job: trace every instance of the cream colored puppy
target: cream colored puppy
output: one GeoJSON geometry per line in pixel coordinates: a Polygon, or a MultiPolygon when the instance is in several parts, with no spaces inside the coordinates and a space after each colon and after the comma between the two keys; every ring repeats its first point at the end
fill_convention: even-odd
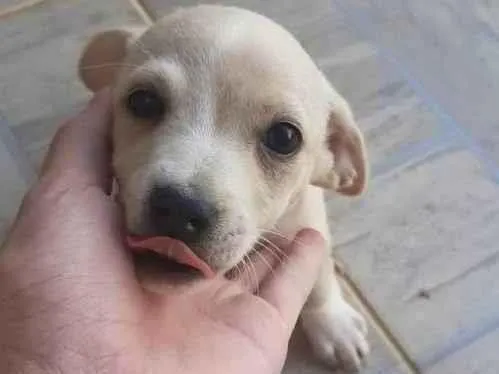
{"type": "MultiPolygon", "coordinates": [[[[97,35],[84,50],[80,65],[81,79],[94,92],[110,84],[114,91],[114,167],[126,213],[128,228],[133,234],[171,236],[185,242],[216,271],[224,272],[236,265],[252,250],[259,239],[269,233],[279,232],[291,238],[303,227],[314,227],[330,241],[324,205],[322,188],[333,189],[343,195],[358,195],[364,190],[367,176],[363,139],[346,102],[332,87],[297,41],[286,30],[267,18],[243,9],[218,6],[199,6],[179,10],[147,29],[127,29],[108,31],[97,35]]],[[[332,261],[327,260],[314,290],[301,316],[303,326],[314,349],[329,365],[358,370],[368,351],[365,321],[344,299],[333,271],[332,261]]]]}

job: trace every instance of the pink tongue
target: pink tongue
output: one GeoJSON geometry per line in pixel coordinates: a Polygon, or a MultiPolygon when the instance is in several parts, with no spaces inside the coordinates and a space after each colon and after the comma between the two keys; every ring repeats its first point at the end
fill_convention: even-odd
{"type": "Polygon", "coordinates": [[[159,254],[169,258],[181,264],[190,266],[200,271],[205,277],[210,278],[215,277],[215,272],[210,268],[208,264],[195,255],[191,249],[182,242],[169,237],[135,237],[129,236],[127,238],[127,242],[131,249],[136,252],[143,252],[147,250],[151,250],[159,254]]]}

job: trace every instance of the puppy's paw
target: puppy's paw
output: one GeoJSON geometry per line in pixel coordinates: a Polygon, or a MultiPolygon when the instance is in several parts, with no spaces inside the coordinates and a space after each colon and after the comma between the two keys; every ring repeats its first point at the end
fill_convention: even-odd
{"type": "Polygon", "coordinates": [[[363,316],[359,313],[345,301],[328,307],[315,310],[305,310],[302,314],[302,324],[313,349],[319,357],[328,365],[334,368],[346,370],[352,372],[359,372],[363,366],[365,360],[369,352],[369,347],[366,339],[367,331],[367,325],[363,316]]]}

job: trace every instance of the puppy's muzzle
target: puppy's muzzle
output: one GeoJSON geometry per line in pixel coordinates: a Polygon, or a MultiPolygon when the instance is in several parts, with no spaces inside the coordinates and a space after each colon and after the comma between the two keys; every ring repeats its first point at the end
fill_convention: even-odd
{"type": "Polygon", "coordinates": [[[196,244],[202,241],[205,236],[207,236],[216,223],[216,210],[211,204],[204,200],[190,195],[179,188],[171,185],[165,185],[163,186],[155,186],[150,193],[148,203],[148,222],[153,234],[159,236],[168,236],[186,243],[187,244],[196,244]]]}

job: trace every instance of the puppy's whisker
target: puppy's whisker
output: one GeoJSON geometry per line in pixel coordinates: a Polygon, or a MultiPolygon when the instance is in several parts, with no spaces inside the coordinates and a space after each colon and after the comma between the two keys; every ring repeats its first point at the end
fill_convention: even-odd
{"type": "Polygon", "coordinates": [[[94,70],[110,67],[122,67],[139,68],[139,65],[128,64],[124,63],[101,63],[103,64],[87,65],[82,67],[82,70],[94,70]]]}
{"type": "Polygon", "coordinates": [[[255,285],[255,294],[258,295],[259,293],[259,281],[255,266],[252,259],[248,256],[248,258],[252,271],[254,275],[255,285]]]}
{"type": "MultiPolygon", "coordinates": [[[[269,269],[272,273],[274,270],[273,266],[268,262],[268,261],[265,257],[265,256],[261,254],[259,250],[256,250],[255,253],[260,259],[269,269]]],[[[267,251],[269,253],[275,258],[276,258],[278,262],[282,262],[282,260],[269,248],[263,243],[258,243],[260,248],[267,251]]]]}
{"type": "Polygon", "coordinates": [[[295,242],[301,245],[305,245],[304,246],[308,245],[308,244],[300,240],[295,238],[291,238],[288,236],[277,230],[267,229],[266,228],[266,232],[279,237],[286,240],[291,243],[291,242],[295,242]]]}
{"type": "MultiPolygon", "coordinates": [[[[266,266],[269,270],[271,274],[274,274],[274,270],[273,266],[269,263],[263,254],[262,254],[258,251],[255,252],[255,253],[266,266]]],[[[269,252],[271,252],[270,250],[269,252]]]]}
{"type": "Polygon", "coordinates": [[[291,238],[280,231],[276,229],[264,229],[263,232],[267,232],[268,233],[273,234],[289,241],[292,241],[292,238],[291,238]]]}
{"type": "Polygon", "coordinates": [[[250,280],[250,282],[251,288],[255,290],[255,294],[258,295],[259,293],[259,284],[257,274],[254,266],[250,257],[246,254],[243,257],[246,264],[247,262],[248,268],[248,275],[250,275],[251,282],[250,280]]]}
{"type": "MultiPolygon", "coordinates": [[[[278,252],[280,249],[277,247],[273,248],[268,246],[261,243],[260,242],[261,249],[264,250],[276,259],[277,263],[280,265],[284,264],[289,260],[289,256],[282,252],[278,252]],[[275,250],[277,249],[278,251],[275,250]]],[[[268,265],[271,269],[271,273],[275,273],[275,267],[271,267],[266,261],[267,267],[268,265]]],[[[264,261],[265,257],[257,252],[262,258],[262,261],[264,261]]],[[[269,243],[272,244],[274,243],[269,243]]]]}
{"type": "MultiPolygon", "coordinates": [[[[273,250],[272,248],[265,246],[264,246],[261,248],[267,251],[271,254],[275,256],[278,256],[273,250]]],[[[278,257],[281,264],[285,264],[287,259],[287,258],[278,257]]],[[[273,268],[272,271],[272,273],[275,273],[275,268],[273,268]]],[[[296,272],[294,271],[292,271],[292,274],[296,274],[296,272]]]]}
{"type": "Polygon", "coordinates": [[[236,263],[232,270],[235,271],[235,280],[239,281],[243,280],[241,279],[243,274],[243,273],[240,268],[240,264],[238,263],[236,263]]]}
{"type": "Polygon", "coordinates": [[[248,283],[248,287],[249,285],[250,289],[254,289],[255,288],[254,284],[254,280],[252,276],[250,265],[247,260],[246,256],[243,257],[243,261],[244,267],[243,265],[244,272],[246,276],[248,283]]]}
{"type": "Polygon", "coordinates": [[[241,281],[249,281],[249,279],[247,275],[246,267],[247,265],[245,260],[244,257],[236,264],[236,267],[240,273],[238,279],[241,281]],[[243,275],[245,279],[246,277],[246,280],[243,279],[243,275]]]}
{"type": "Polygon", "coordinates": [[[289,260],[289,255],[282,250],[281,248],[271,241],[263,236],[261,236],[257,241],[262,247],[262,248],[266,250],[270,253],[282,264],[289,260]]]}
{"type": "Polygon", "coordinates": [[[278,262],[282,262],[282,256],[281,256],[273,250],[267,246],[267,244],[263,241],[259,241],[263,239],[264,238],[261,238],[257,240],[256,244],[258,245],[258,249],[263,249],[270,253],[278,262]]]}
{"type": "MultiPolygon", "coordinates": [[[[262,236],[258,239],[264,241],[270,245],[268,246],[263,246],[263,248],[270,252],[278,253],[276,255],[280,256],[280,264],[284,264],[289,261],[290,258],[288,254],[284,252],[281,248],[271,241],[263,236],[262,236]]],[[[277,231],[273,233],[275,234],[285,238],[288,240],[285,235],[277,231]]],[[[265,230],[263,231],[267,231],[269,230],[265,230]]]]}
{"type": "MultiPolygon", "coordinates": [[[[263,248],[269,251],[276,251],[282,258],[281,263],[284,264],[289,261],[289,255],[280,248],[279,246],[263,236],[260,236],[259,240],[262,240],[269,244],[272,247],[264,246],[263,247],[263,248]]],[[[284,234],[278,230],[273,229],[269,229],[267,230],[261,230],[262,234],[266,232],[277,236],[287,240],[287,241],[291,242],[291,239],[290,239],[284,234]]],[[[295,242],[305,245],[307,244],[305,243],[304,243],[300,240],[296,241],[294,238],[295,242]]]]}
{"type": "MultiPolygon", "coordinates": [[[[286,258],[286,259],[290,257],[278,246],[270,240],[265,237],[266,236],[261,235],[259,239],[262,240],[269,245],[282,256],[286,258]]],[[[265,231],[262,231],[263,234],[265,234],[265,231]]],[[[285,238],[285,239],[289,241],[289,239],[285,238]]],[[[275,235],[277,236],[276,233],[275,235]]]]}
{"type": "Polygon", "coordinates": [[[243,273],[249,286],[252,287],[252,279],[250,275],[248,264],[246,259],[246,255],[244,255],[240,263],[242,267],[242,275],[243,273]]]}
{"type": "Polygon", "coordinates": [[[289,256],[280,248],[277,245],[266,238],[261,236],[260,240],[262,240],[264,244],[263,247],[267,249],[272,250],[272,254],[273,252],[281,262],[284,262],[283,259],[288,260],[289,256]]]}

